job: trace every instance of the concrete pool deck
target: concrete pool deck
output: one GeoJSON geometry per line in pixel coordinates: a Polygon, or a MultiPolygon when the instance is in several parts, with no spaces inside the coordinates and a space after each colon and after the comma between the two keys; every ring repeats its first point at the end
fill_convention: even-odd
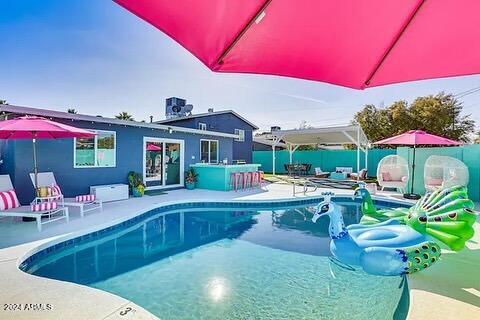
{"type": "MultiPolygon", "coordinates": [[[[0,319],[157,319],[149,312],[127,300],[112,294],[85,286],[30,275],[18,269],[18,265],[28,253],[55,242],[109,226],[137,215],[141,212],[169,202],[181,201],[210,200],[216,201],[229,200],[252,200],[287,199],[292,198],[292,185],[275,183],[266,186],[264,190],[254,190],[239,192],[218,192],[206,190],[177,190],[156,196],[148,196],[110,203],[106,203],[103,212],[92,212],[81,219],[76,211],[72,210],[70,223],[55,222],[46,226],[42,232],[37,232],[35,223],[24,223],[18,220],[2,219],[0,223],[0,278],[1,282],[0,300],[2,304],[0,311],[0,319]],[[15,308],[15,304],[32,309],[30,310],[4,310],[5,305],[15,308]]],[[[468,243],[468,247],[459,253],[443,252],[442,260],[427,270],[409,277],[410,301],[409,319],[480,319],[480,277],[478,273],[480,266],[480,229],[478,221],[475,226],[476,232],[475,237],[468,243]]],[[[353,191],[345,190],[319,189],[314,193],[307,193],[307,197],[319,195],[324,191],[333,191],[339,195],[351,195],[353,191]]],[[[390,192],[379,192],[379,196],[392,200],[399,200],[390,192]]],[[[297,198],[306,197],[302,194],[297,194],[297,198]]]]}

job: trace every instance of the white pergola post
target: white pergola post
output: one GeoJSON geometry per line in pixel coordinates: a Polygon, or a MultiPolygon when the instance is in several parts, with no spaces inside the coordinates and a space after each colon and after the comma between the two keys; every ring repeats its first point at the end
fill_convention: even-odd
{"type": "Polygon", "coordinates": [[[293,153],[298,149],[299,145],[295,145],[295,146],[291,144],[288,144],[289,158],[289,163],[292,164],[293,162],[293,153]]]}
{"type": "Polygon", "coordinates": [[[356,141],[357,147],[357,182],[360,178],[360,147],[361,149],[360,142],[360,129],[358,126],[357,131],[357,143],[356,141]]]}

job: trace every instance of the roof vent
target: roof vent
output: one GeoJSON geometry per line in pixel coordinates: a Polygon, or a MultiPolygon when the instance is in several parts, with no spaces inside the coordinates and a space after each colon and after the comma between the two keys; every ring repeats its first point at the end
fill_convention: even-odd
{"type": "Polygon", "coordinates": [[[271,126],[271,132],[278,131],[282,130],[281,129],[281,127],[279,126],[271,126]]]}

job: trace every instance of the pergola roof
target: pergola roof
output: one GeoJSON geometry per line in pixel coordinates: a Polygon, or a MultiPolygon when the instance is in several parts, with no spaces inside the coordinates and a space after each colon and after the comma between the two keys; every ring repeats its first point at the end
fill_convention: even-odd
{"type": "Polygon", "coordinates": [[[335,126],[314,128],[286,130],[280,130],[272,132],[272,134],[276,139],[285,141],[285,143],[293,145],[302,145],[321,144],[328,145],[349,144],[353,144],[361,146],[367,146],[369,142],[365,134],[359,125],[344,125],[342,126],[335,126]]]}

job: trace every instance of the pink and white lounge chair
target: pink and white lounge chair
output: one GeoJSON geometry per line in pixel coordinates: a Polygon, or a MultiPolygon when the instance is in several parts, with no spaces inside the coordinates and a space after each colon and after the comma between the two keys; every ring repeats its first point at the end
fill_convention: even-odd
{"type": "Polygon", "coordinates": [[[0,217],[20,217],[33,218],[36,220],[38,232],[42,230],[42,225],[59,220],[64,219],[69,223],[69,213],[67,207],[61,207],[61,206],[46,210],[33,211],[31,206],[20,206],[17,198],[9,175],[0,175],[0,203],[0,207],[5,210],[0,210],[0,217]]]}
{"type": "MultiPolygon", "coordinates": [[[[61,191],[61,189],[57,183],[53,172],[39,172],[37,176],[38,187],[55,187],[58,191],[58,195],[53,195],[49,197],[43,198],[36,197],[38,202],[45,201],[57,200],[62,206],[79,208],[80,214],[82,218],[86,212],[97,210],[103,211],[103,205],[102,200],[98,199],[89,200],[88,197],[83,197],[83,196],[72,198],[65,198],[61,191]]],[[[33,184],[35,180],[33,173],[29,173],[33,184]]]]}

